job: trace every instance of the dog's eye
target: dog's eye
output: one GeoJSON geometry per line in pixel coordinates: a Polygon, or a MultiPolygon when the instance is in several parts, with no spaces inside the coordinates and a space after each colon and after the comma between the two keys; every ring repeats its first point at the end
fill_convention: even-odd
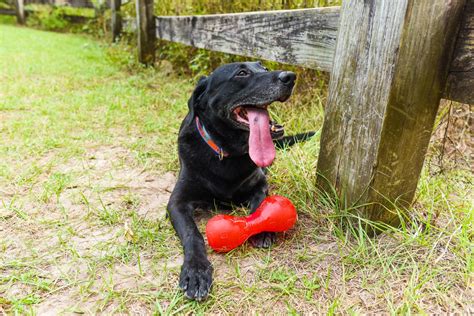
{"type": "Polygon", "coordinates": [[[249,73],[245,70],[241,70],[235,75],[239,77],[244,77],[249,75],[249,73]]]}

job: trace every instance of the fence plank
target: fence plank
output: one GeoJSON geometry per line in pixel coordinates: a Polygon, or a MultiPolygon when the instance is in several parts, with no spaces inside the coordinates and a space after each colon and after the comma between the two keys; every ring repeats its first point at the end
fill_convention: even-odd
{"type": "Polygon", "coordinates": [[[443,0],[420,1],[416,0],[347,0],[343,3],[341,19],[321,141],[321,148],[318,163],[318,184],[327,191],[332,185],[340,195],[344,196],[348,205],[371,204],[359,209],[360,214],[370,219],[395,224],[398,217],[386,209],[394,209],[390,201],[401,207],[408,207],[412,201],[422,167],[442,92],[444,88],[461,14],[465,0],[452,0],[449,5],[443,0]]]}
{"type": "Polygon", "coordinates": [[[154,11],[153,0],[136,0],[137,23],[138,37],[138,58],[139,62],[144,64],[149,65],[153,64],[155,59],[156,37],[156,24],[154,15],[154,11]]]}
{"type": "Polygon", "coordinates": [[[8,9],[0,9],[0,15],[7,15],[16,16],[17,14],[16,15],[16,10],[8,9]]]}
{"type": "Polygon", "coordinates": [[[25,24],[26,19],[25,12],[24,4],[24,0],[14,0],[15,2],[15,10],[18,24],[25,24]]]}
{"type": "Polygon", "coordinates": [[[339,7],[243,13],[231,14],[169,17],[161,16],[157,17],[157,38],[217,51],[254,57],[307,67],[330,71],[334,52],[337,30],[339,23],[339,7]]]}
{"type": "Polygon", "coordinates": [[[121,0],[111,0],[110,4],[111,6],[111,24],[112,38],[112,42],[117,42],[119,39],[122,29],[122,25],[121,4],[121,0]]]}
{"type": "Polygon", "coordinates": [[[457,39],[454,58],[450,68],[450,71],[446,88],[445,98],[456,101],[465,103],[474,104],[474,0],[468,0],[463,15],[463,19],[462,26],[457,39]]]}

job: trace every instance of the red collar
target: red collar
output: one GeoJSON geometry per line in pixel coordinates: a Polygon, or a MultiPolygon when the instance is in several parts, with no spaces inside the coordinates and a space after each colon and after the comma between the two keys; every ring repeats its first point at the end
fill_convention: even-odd
{"type": "Polygon", "coordinates": [[[216,154],[218,156],[219,160],[223,160],[224,157],[228,157],[230,155],[226,152],[213,141],[209,134],[206,130],[203,124],[201,124],[199,119],[196,115],[195,120],[197,129],[202,138],[207,144],[216,154]]]}

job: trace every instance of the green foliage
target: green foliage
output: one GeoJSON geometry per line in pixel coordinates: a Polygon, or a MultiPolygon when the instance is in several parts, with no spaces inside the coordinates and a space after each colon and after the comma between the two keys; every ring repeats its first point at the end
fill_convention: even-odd
{"type": "Polygon", "coordinates": [[[63,9],[59,7],[55,8],[50,6],[34,6],[34,12],[28,15],[27,21],[27,25],[31,27],[41,28],[42,29],[56,31],[62,31],[66,30],[69,26],[69,22],[65,18],[64,14],[63,9]]]}
{"type": "Polygon", "coordinates": [[[16,17],[12,16],[4,15],[0,15],[0,24],[10,25],[14,25],[18,22],[16,22],[16,17]]]}
{"type": "Polygon", "coordinates": [[[94,19],[94,10],[87,8],[77,8],[65,6],[56,6],[32,4],[27,6],[28,11],[29,13],[26,22],[28,26],[50,31],[69,32],[77,32],[93,34],[97,36],[103,36],[104,32],[100,32],[101,29],[98,24],[103,21],[100,19],[94,19]]]}
{"type": "Polygon", "coordinates": [[[158,1],[155,1],[155,11],[156,15],[183,15],[206,14],[231,13],[238,12],[261,11],[291,9],[297,9],[319,7],[333,6],[341,4],[341,0],[236,0],[232,1],[226,0],[162,0],[158,1]]]}
{"type": "Polygon", "coordinates": [[[10,2],[6,0],[0,0],[0,9],[11,9],[13,8],[10,2]]]}
{"type": "Polygon", "coordinates": [[[122,42],[114,43],[110,45],[106,51],[106,56],[107,60],[111,62],[111,64],[119,65],[123,68],[127,69],[127,70],[132,72],[143,67],[138,61],[135,55],[134,47],[133,47],[122,42]]]}

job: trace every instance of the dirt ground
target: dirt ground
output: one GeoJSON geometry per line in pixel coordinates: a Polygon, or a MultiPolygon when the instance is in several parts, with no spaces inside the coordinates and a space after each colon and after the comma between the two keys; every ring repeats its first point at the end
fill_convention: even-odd
{"type": "MultiPolygon", "coordinates": [[[[114,217],[113,210],[126,210],[132,206],[138,217],[148,221],[165,221],[165,206],[175,182],[175,176],[171,173],[158,174],[142,170],[133,165],[133,159],[128,150],[118,147],[100,147],[88,148],[81,159],[72,159],[56,166],[50,172],[54,174],[73,174],[78,176],[65,186],[59,197],[51,197],[44,203],[39,204],[33,199],[44,196],[44,185],[48,178],[40,179],[33,187],[17,188],[4,188],[2,193],[7,197],[0,208],[0,233],[7,238],[3,243],[8,249],[5,260],[17,260],[27,257],[19,265],[47,257],[46,263],[39,265],[36,277],[40,280],[44,278],[50,283],[60,287],[63,278],[79,280],[92,278],[88,258],[99,256],[108,250],[109,245],[125,245],[134,238],[129,222],[114,217]],[[34,210],[28,212],[23,221],[18,222],[15,211],[20,209],[34,210]],[[66,229],[60,233],[56,233],[50,223],[57,223],[66,229]],[[90,219],[96,216],[115,225],[106,225],[90,219]],[[19,191],[26,191],[30,198],[19,195],[19,191]]],[[[92,296],[85,302],[79,302],[78,297],[83,284],[79,281],[72,284],[65,284],[65,288],[49,295],[36,306],[36,312],[54,314],[66,308],[71,308],[71,302],[78,302],[78,310],[91,311],[90,306],[94,306],[95,300],[92,296]]],[[[111,268],[110,274],[117,289],[122,290],[137,286],[139,272],[136,264],[124,265],[111,268]]],[[[18,284],[10,287],[4,295],[10,296],[27,296],[30,287],[18,284]]],[[[103,271],[95,275],[93,283],[107,283],[107,274],[103,271]]],[[[149,271],[150,260],[144,252],[141,256],[141,264],[143,271],[149,271]]],[[[181,259],[179,255],[161,263],[168,266],[179,266],[181,259]]],[[[51,157],[45,156],[39,164],[44,166],[48,164],[51,157]]],[[[150,275],[140,275],[140,282],[149,278],[149,282],[154,283],[150,275]]]]}

